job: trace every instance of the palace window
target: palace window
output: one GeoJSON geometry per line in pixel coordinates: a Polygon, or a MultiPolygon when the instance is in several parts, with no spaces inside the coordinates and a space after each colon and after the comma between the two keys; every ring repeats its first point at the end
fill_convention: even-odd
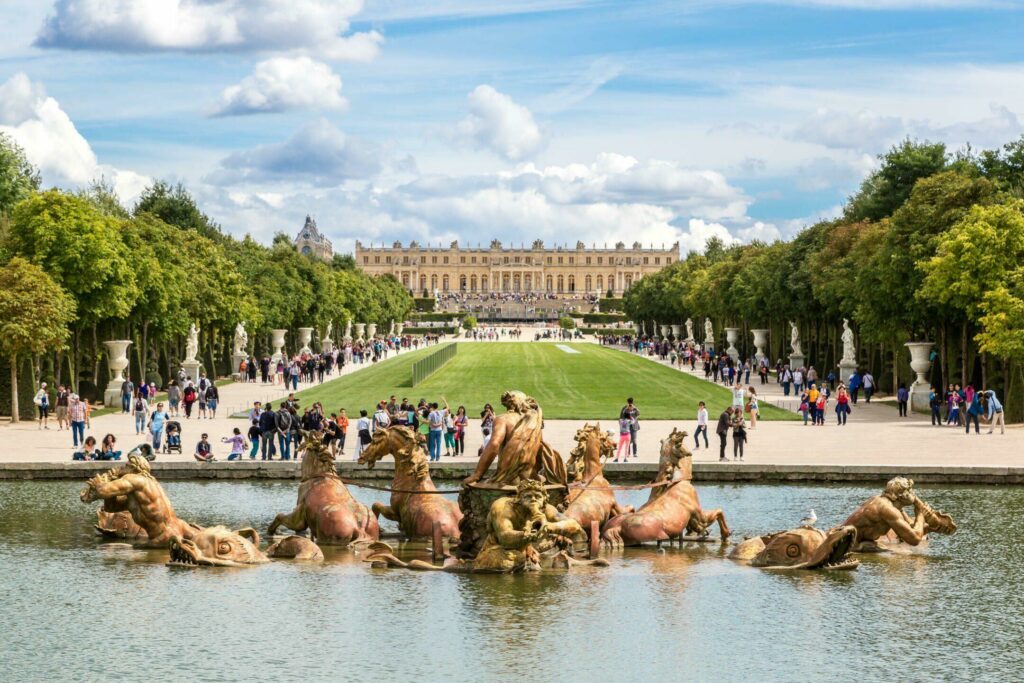
{"type": "MultiPolygon", "coordinates": [[[[483,256],[482,259],[482,264],[486,265],[487,263],[488,265],[488,258],[487,256],[483,256]]],[[[486,289],[486,286],[483,288],[486,289]]]]}
{"type": "Polygon", "coordinates": [[[671,264],[672,262],[672,258],[670,257],[666,257],[666,264],[671,264]]]}
{"type": "Polygon", "coordinates": [[[568,278],[568,286],[569,292],[575,292],[575,282],[574,277],[575,276],[571,275],[568,278]]]}
{"type": "Polygon", "coordinates": [[[655,265],[660,265],[660,261],[661,261],[660,257],[655,257],[655,265]]]}
{"type": "MultiPolygon", "coordinates": [[[[448,256],[444,256],[443,259],[443,264],[447,265],[449,262],[449,258],[448,256]]],[[[445,289],[447,290],[447,286],[445,289]]]]}
{"type": "Polygon", "coordinates": [[[368,264],[369,262],[369,256],[364,256],[364,264],[368,264]]]}
{"type": "Polygon", "coordinates": [[[466,258],[465,256],[461,256],[460,259],[460,263],[465,264],[466,262],[466,258]]]}
{"type": "Polygon", "coordinates": [[[391,256],[387,256],[386,258],[386,262],[387,264],[391,264],[391,260],[392,260],[391,256]]]}
{"type": "MultiPolygon", "coordinates": [[[[550,265],[553,263],[553,260],[551,256],[548,256],[547,259],[547,264],[550,265]]],[[[549,288],[550,290],[550,287],[549,288]]]]}
{"type": "Polygon", "coordinates": [[[586,265],[591,265],[591,258],[592,257],[588,256],[586,258],[586,265]]]}
{"type": "Polygon", "coordinates": [[[376,256],[374,257],[375,261],[375,264],[379,264],[380,262],[380,256],[376,256]]]}
{"type": "Polygon", "coordinates": [[[472,264],[476,264],[477,260],[477,258],[476,256],[472,256],[471,258],[471,262],[472,264]]]}
{"type": "Polygon", "coordinates": [[[643,261],[644,265],[647,265],[649,262],[649,257],[645,256],[644,258],[643,256],[643,261]]]}
{"type": "Polygon", "coordinates": [[[574,258],[573,256],[569,256],[568,259],[569,264],[573,264],[574,262],[574,258]]]}
{"type": "Polygon", "coordinates": [[[504,256],[503,258],[503,262],[504,264],[508,264],[509,262],[509,258],[508,256],[504,256]]]}
{"type": "MultiPolygon", "coordinates": [[[[563,257],[559,256],[558,259],[558,264],[562,264],[563,262],[563,257]]],[[[559,291],[561,291],[561,287],[560,286],[559,291]]]]}

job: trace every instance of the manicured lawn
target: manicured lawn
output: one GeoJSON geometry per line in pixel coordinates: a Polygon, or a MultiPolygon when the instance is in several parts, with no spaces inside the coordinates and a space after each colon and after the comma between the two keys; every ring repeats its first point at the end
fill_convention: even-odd
{"type": "MultiPolygon", "coordinates": [[[[303,406],[320,401],[329,413],[343,407],[352,419],[362,407],[371,412],[375,404],[393,394],[399,399],[438,401],[445,396],[453,410],[463,404],[474,418],[488,401],[501,413],[500,398],[503,391],[516,388],[536,398],[549,419],[615,419],[628,396],[634,397],[644,419],[694,419],[698,401],[705,400],[712,420],[732,401],[728,390],[631,354],[592,344],[567,344],[579,353],[567,353],[552,343],[495,343],[460,343],[456,358],[416,387],[411,386],[411,364],[437,347],[410,353],[298,394],[303,406]]],[[[796,419],[795,415],[761,402],[762,420],[796,419]]]]}

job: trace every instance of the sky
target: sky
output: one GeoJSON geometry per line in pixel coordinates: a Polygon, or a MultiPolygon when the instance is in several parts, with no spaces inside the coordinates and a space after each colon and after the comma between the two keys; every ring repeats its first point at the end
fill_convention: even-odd
{"type": "Polygon", "coordinates": [[[129,206],[154,179],[184,183],[207,213],[228,232],[269,242],[276,232],[297,233],[309,213],[342,253],[362,243],[525,243],[611,245],[619,241],[699,249],[713,235],[729,243],[789,238],[805,225],[836,215],[885,150],[906,137],[946,142],[950,149],[998,147],[1024,134],[1024,1],[1001,0],[417,0],[0,0],[0,130],[14,137],[42,172],[44,184],[77,189],[103,177],[129,206]]]}

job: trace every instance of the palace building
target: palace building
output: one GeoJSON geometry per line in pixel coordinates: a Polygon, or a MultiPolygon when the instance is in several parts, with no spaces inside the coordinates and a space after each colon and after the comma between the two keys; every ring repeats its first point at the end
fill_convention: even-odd
{"type": "Polygon", "coordinates": [[[645,247],[636,241],[630,248],[620,241],[612,248],[586,247],[583,242],[577,242],[575,248],[564,246],[546,247],[541,240],[535,240],[530,248],[505,246],[495,239],[488,248],[466,248],[453,241],[448,248],[421,245],[414,241],[406,247],[396,241],[391,247],[355,244],[356,266],[371,275],[390,274],[416,295],[452,292],[476,293],[509,292],[605,295],[609,290],[618,297],[635,282],[644,276],[658,271],[679,259],[679,242],[668,248],[645,247]]]}
{"type": "Polygon", "coordinates": [[[307,214],[304,226],[294,240],[295,247],[301,254],[313,256],[326,260],[331,260],[333,253],[333,249],[331,241],[318,230],[315,220],[307,214]]]}

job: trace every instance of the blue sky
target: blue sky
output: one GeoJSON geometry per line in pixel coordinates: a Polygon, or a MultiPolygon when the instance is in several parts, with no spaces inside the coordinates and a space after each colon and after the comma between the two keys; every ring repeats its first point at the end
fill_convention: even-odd
{"type": "Polygon", "coordinates": [[[51,184],[74,188],[102,175],[114,183],[127,205],[151,179],[182,180],[224,229],[268,241],[275,231],[296,232],[309,212],[342,251],[356,241],[504,242],[680,242],[684,249],[699,248],[710,235],[738,241],[787,237],[809,222],[834,215],[888,146],[907,136],[985,149],[1015,139],[1024,132],[1024,8],[1020,2],[956,0],[840,0],[588,2],[581,0],[443,0],[432,2],[332,0],[3,0],[0,4],[0,129],[16,137],[51,184]]]}

